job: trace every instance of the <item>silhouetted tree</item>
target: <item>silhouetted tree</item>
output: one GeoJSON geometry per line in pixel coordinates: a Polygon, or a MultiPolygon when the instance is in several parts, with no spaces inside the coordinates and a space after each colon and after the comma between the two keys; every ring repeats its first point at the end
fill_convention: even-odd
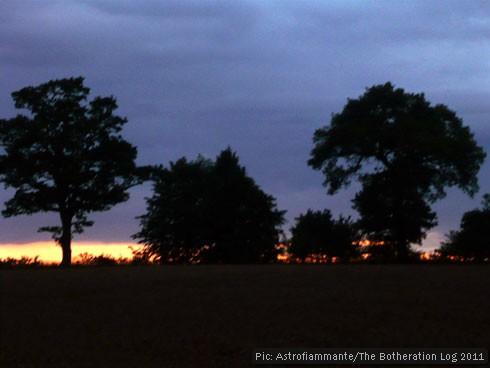
{"type": "Polygon", "coordinates": [[[459,231],[451,231],[447,240],[437,251],[444,256],[456,256],[474,260],[480,262],[486,258],[490,258],[490,238],[489,234],[490,224],[490,194],[485,194],[482,203],[482,209],[476,209],[465,213],[462,218],[459,231]]]}
{"type": "Polygon", "coordinates": [[[169,168],[162,168],[159,174],[154,176],[155,180],[152,197],[147,198],[147,214],[137,217],[140,219],[141,231],[132,237],[146,245],[148,256],[155,255],[163,262],[179,263],[193,261],[193,255],[199,254],[202,249],[212,243],[209,226],[210,206],[209,195],[211,188],[210,177],[213,165],[211,161],[199,157],[196,161],[188,161],[185,157],[170,163],[169,168]]]}
{"type": "Polygon", "coordinates": [[[190,162],[183,158],[172,164],[156,178],[153,196],[147,200],[147,213],[140,217],[141,231],[133,236],[152,253],[159,256],[162,262],[189,262],[193,261],[234,263],[253,262],[270,258],[275,254],[274,246],[278,239],[279,231],[278,226],[283,223],[284,211],[277,211],[274,197],[264,193],[246,173],[246,169],[239,165],[238,157],[230,149],[221,152],[214,163],[202,158],[190,162]]]}
{"type": "Polygon", "coordinates": [[[357,99],[349,99],[342,112],[333,115],[329,126],[317,130],[314,135],[314,146],[308,164],[318,170],[322,170],[326,177],[324,184],[330,196],[356,179],[362,184],[362,189],[353,200],[354,206],[360,213],[362,218],[360,223],[364,231],[393,249],[394,255],[400,259],[407,259],[410,249],[410,243],[420,243],[425,236],[427,230],[436,225],[436,214],[430,210],[430,204],[444,197],[446,187],[456,186],[472,196],[478,191],[477,174],[485,157],[483,149],[476,144],[473,135],[456,114],[443,105],[431,106],[423,94],[410,94],[401,89],[395,89],[391,83],[369,87],[364,94],[357,99]]]}
{"type": "Polygon", "coordinates": [[[0,157],[0,180],[8,187],[16,188],[15,195],[5,203],[6,207],[2,212],[5,217],[42,212],[58,212],[62,225],[43,227],[38,230],[51,232],[55,240],[61,245],[63,255],[61,266],[71,265],[71,242],[73,234],[82,232],[84,227],[91,226],[94,222],[87,220],[87,214],[96,211],[106,211],[115,205],[128,199],[127,189],[139,183],[144,170],[136,167],[135,160],[137,153],[136,148],[123,139],[120,132],[127,120],[112,113],[117,107],[114,97],[96,97],[89,103],[85,103],[90,90],[83,85],[83,77],[50,81],[35,87],[27,87],[11,94],[16,108],[29,110],[30,115],[19,115],[10,119],[0,120],[0,143],[5,152],[0,157]]]}
{"type": "Polygon", "coordinates": [[[252,178],[248,176],[244,167],[240,165],[237,155],[229,148],[220,153],[217,158],[211,174],[212,189],[211,196],[211,225],[214,246],[209,254],[210,260],[228,263],[238,263],[264,261],[273,259],[276,255],[275,244],[278,240],[279,232],[279,226],[283,224],[285,211],[277,211],[275,199],[261,190],[252,178]]]}
{"type": "Polygon", "coordinates": [[[330,261],[332,257],[338,257],[342,260],[346,260],[355,254],[355,248],[353,243],[356,239],[356,230],[354,224],[350,219],[340,216],[337,220],[333,219],[331,212],[329,210],[319,211],[313,211],[309,209],[306,214],[302,214],[296,218],[296,222],[295,226],[291,228],[291,245],[289,250],[294,256],[304,260],[309,254],[322,254],[327,255],[330,261]]]}

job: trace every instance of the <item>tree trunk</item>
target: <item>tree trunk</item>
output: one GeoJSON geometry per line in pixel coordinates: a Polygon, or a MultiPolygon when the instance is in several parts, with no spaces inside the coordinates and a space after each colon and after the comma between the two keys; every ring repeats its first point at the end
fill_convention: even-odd
{"type": "Polygon", "coordinates": [[[60,243],[62,250],[62,261],[60,265],[62,267],[67,267],[71,266],[71,243],[72,235],[71,231],[72,223],[72,218],[69,214],[60,213],[61,220],[62,224],[62,233],[60,239],[60,243]]]}
{"type": "Polygon", "coordinates": [[[408,195],[403,191],[402,176],[397,176],[395,183],[398,183],[398,187],[396,197],[396,207],[394,211],[395,225],[395,240],[394,248],[397,261],[404,263],[408,262],[410,253],[409,250],[409,243],[407,239],[406,223],[407,219],[404,206],[404,199],[408,195]]]}

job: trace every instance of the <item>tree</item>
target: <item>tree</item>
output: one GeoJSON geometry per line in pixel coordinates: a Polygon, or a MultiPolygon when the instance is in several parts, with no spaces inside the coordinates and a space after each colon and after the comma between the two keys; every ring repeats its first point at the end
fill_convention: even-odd
{"type": "Polygon", "coordinates": [[[161,175],[156,176],[153,196],[147,199],[147,213],[140,217],[141,231],[133,236],[153,254],[160,257],[161,262],[212,262],[235,263],[254,262],[272,257],[275,253],[274,247],[279,234],[278,226],[283,223],[284,212],[276,209],[275,198],[264,193],[246,173],[246,169],[239,165],[238,156],[228,148],[220,153],[214,162],[199,157],[196,161],[188,161],[184,158],[170,164],[169,169],[162,169],[161,175]]]}
{"type": "Polygon", "coordinates": [[[490,238],[488,235],[488,229],[490,229],[490,194],[485,194],[482,203],[482,209],[475,209],[464,214],[461,221],[460,230],[456,231],[451,231],[447,238],[447,240],[437,251],[444,256],[454,256],[472,259],[478,262],[490,257],[490,238]]]}
{"type": "Polygon", "coordinates": [[[209,179],[213,165],[211,161],[199,157],[194,161],[188,161],[185,157],[170,163],[169,168],[160,168],[160,172],[154,176],[153,196],[147,199],[147,213],[138,217],[140,221],[141,231],[132,236],[147,247],[148,256],[157,256],[161,262],[176,263],[194,262],[204,248],[209,246],[212,242],[208,225],[209,213],[209,201],[208,194],[211,189],[209,179]]]}
{"type": "Polygon", "coordinates": [[[472,196],[478,191],[477,174],[486,156],[482,148],[477,145],[472,134],[459,117],[445,105],[431,105],[425,98],[424,94],[410,94],[399,88],[395,89],[391,83],[369,87],[364,94],[357,99],[349,99],[342,112],[333,115],[330,125],[317,130],[314,135],[314,145],[308,164],[326,175],[324,184],[328,189],[328,194],[332,195],[350,184],[353,179],[359,181],[362,187],[353,200],[353,205],[361,215],[360,224],[364,232],[378,241],[383,241],[398,259],[407,259],[411,243],[421,243],[428,229],[436,225],[436,214],[431,211],[430,205],[445,196],[445,188],[455,186],[472,196]]]}
{"type": "Polygon", "coordinates": [[[356,229],[350,218],[345,218],[340,216],[336,221],[329,210],[319,211],[312,211],[310,208],[306,213],[297,217],[295,226],[291,228],[292,237],[289,252],[295,256],[304,260],[308,256],[312,254],[319,254],[326,255],[330,261],[334,256],[346,260],[356,252],[353,243],[356,239],[356,229]]]}
{"type": "Polygon", "coordinates": [[[61,226],[44,226],[38,230],[51,232],[55,240],[62,248],[62,266],[71,266],[71,242],[73,234],[80,233],[94,222],[88,220],[87,215],[92,212],[108,210],[113,206],[128,199],[127,189],[141,182],[144,168],[136,168],[135,160],[138,151],[119,134],[127,120],[114,114],[117,107],[114,97],[96,97],[89,103],[85,103],[90,90],[83,85],[83,77],[50,81],[35,87],[26,87],[11,94],[17,109],[26,109],[31,112],[28,116],[20,114],[13,118],[0,120],[0,143],[5,152],[0,157],[0,180],[8,187],[15,188],[15,196],[6,202],[2,214],[6,217],[43,212],[56,212],[60,215],[61,226]]]}
{"type": "Polygon", "coordinates": [[[276,207],[276,202],[275,198],[261,190],[252,178],[248,176],[245,168],[239,164],[238,156],[229,148],[220,153],[216,159],[211,178],[212,187],[210,208],[211,212],[210,219],[214,246],[208,257],[213,261],[232,263],[245,263],[261,261],[269,261],[275,259],[277,252],[274,246],[278,241],[280,231],[279,226],[283,224],[285,211],[279,211],[276,207]]]}

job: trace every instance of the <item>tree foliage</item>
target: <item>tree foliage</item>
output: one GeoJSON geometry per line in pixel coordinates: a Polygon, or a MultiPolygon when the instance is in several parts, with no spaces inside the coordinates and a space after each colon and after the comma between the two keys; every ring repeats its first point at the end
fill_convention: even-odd
{"type": "Polygon", "coordinates": [[[490,238],[488,234],[490,227],[490,194],[485,194],[482,203],[482,208],[469,211],[463,215],[460,226],[460,230],[451,232],[447,237],[447,241],[437,251],[444,256],[455,256],[482,262],[485,258],[490,259],[490,238]]]}
{"type": "Polygon", "coordinates": [[[284,211],[277,210],[274,198],[262,191],[239,163],[238,156],[228,148],[220,153],[214,162],[200,157],[193,162],[183,158],[170,164],[169,168],[162,168],[161,173],[155,180],[153,196],[147,199],[147,213],[140,217],[141,231],[133,236],[153,253],[160,257],[161,262],[213,262],[234,263],[255,262],[272,258],[275,254],[274,246],[278,239],[279,227],[284,221],[284,211]]]}
{"type": "Polygon", "coordinates": [[[333,115],[329,126],[317,130],[314,135],[314,146],[308,164],[326,175],[324,183],[330,195],[350,185],[352,180],[360,181],[362,187],[352,202],[361,215],[361,227],[370,236],[386,243],[398,258],[407,258],[411,243],[420,243],[429,229],[436,225],[436,214],[431,211],[430,204],[444,197],[446,188],[455,186],[472,196],[478,191],[477,174],[485,157],[483,149],[476,144],[473,135],[456,114],[444,105],[431,105],[425,98],[424,94],[412,94],[388,83],[369,88],[358,99],[349,99],[342,112],[333,115]]]}
{"type": "Polygon", "coordinates": [[[90,90],[83,85],[83,77],[50,81],[34,87],[26,87],[11,94],[17,109],[29,110],[28,116],[20,114],[13,118],[0,120],[0,143],[5,152],[0,157],[0,180],[7,186],[15,189],[15,195],[6,202],[2,214],[6,217],[43,212],[57,212],[60,216],[62,226],[46,226],[38,230],[51,232],[63,250],[62,265],[71,265],[71,240],[73,234],[82,232],[84,228],[93,224],[86,216],[91,212],[108,210],[113,206],[128,199],[127,189],[141,182],[142,170],[135,166],[136,148],[122,138],[120,132],[127,120],[114,114],[117,107],[114,97],[97,97],[88,103],[86,101],[90,90]]]}
{"type": "Polygon", "coordinates": [[[376,246],[376,253],[390,259],[398,257],[408,260],[411,249],[408,243],[420,243],[425,236],[427,230],[437,225],[436,215],[431,209],[428,203],[419,193],[416,186],[406,185],[411,178],[404,175],[400,177],[408,181],[392,178],[386,174],[373,174],[369,179],[365,178],[363,188],[353,199],[354,207],[360,214],[357,224],[364,233],[364,237],[376,243],[385,243],[383,247],[376,246]],[[402,246],[397,249],[399,242],[402,246]]]}
{"type": "Polygon", "coordinates": [[[289,250],[294,256],[304,260],[308,256],[312,254],[319,254],[326,255],[330,260],[335,256],[345,261],[356,252],[353,243],[356,239],[356,230],[354,225],[350,218],[345,218],[341,216],[337,219],[333,218],[330,210],[318,211],[312,211],[310,208],[306,213],[297,217],[295,226],[291,228],[291,245],[289,250]]]}
{"type": "Polygon", "coordinates": [[[170,163],[169,168],[161,168],[160,172],[154,178],[153,196],[147,199],[147,213],[139,217],[142,230],[133,237],[146,245],[151,254],[156,255],[164,262],[190,262],[194,260],[194,255],[198,256],[204,246],[210,246],[210,234],[204,219],[209,217],[209,201],[206,196],[210,186],[208,181],[212,168],[212,162],[199,157],[194,161],[188,161],[185,157],[170,163]]]}

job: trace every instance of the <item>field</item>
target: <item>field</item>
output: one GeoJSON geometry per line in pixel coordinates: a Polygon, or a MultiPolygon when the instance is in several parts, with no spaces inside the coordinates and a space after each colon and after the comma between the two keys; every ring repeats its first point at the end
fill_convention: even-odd
{"type": "Polygon", "coordinates": [[[247,266],[183,266],[50,269],[0,271],[1,318],[0,367],[252,367],[252,348],[264,347],[490,347],[490,267],[483,265],[251,265],[247,266]]]}

